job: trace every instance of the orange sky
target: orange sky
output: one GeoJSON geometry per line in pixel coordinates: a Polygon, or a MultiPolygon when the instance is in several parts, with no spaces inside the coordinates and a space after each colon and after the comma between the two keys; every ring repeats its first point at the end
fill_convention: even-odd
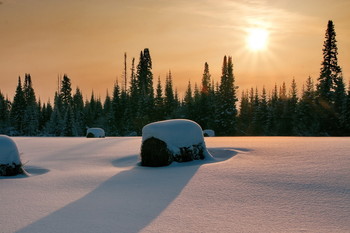
{"type": "Polygon", "coordinates": [[[54,93],[57,88],[57,75],[66,73],[71,78],[73,90],[77,85],[81,88],[85,97],[89,97],[92,91],[104,98],[107,88],[111,94],[117,75],[120,79],[123,71],[123,54],[127,51],[129,69],[132,57],[138,59],[140,51],[146,48],[150,49],[153,65],[153,73],[156,80],[159,75],[164,84],[166,72],[170,69],[173,75],[174,86],[178,88],[181,97],[189,81],[200,83],[204,67],[204,62],[208,62],[212,78],[219,81],[223,55],[233,56],[234,72],[240,93],[243,89],[257,86],[261,89],[263,85],[270,89],[276,82],[279,86],[284,80],[288,86],[294,76],[297,81],[299,90],[306,79],[310,74],[315,80],[319,74],[325,30],[329,19],[333,19],[337,36],[339,55],[339,64],[343,69],[344,77],[347,85],[350,76],[350,16],[347,12],[350,8],[350,0],[233,0],[109,0],[99,1],[93,0],[77,1],[55,0],[44,1],[34,0],[0,0],[0,90],[12,100],[16,88],[18,76],[24,77],[24,73],[31,73],[36,96],[45,102],[50,98],[52,103],[54,93]],[[269,31],[268,47],[264,51],[253,52],[246,48],[246,35],[249,28],[262,26],[269,31]]]}

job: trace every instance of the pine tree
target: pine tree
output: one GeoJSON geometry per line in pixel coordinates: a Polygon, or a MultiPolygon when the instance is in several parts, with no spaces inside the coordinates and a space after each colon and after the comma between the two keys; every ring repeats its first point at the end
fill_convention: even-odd
{"type": "Polygon", "coordinates": [[[207,62],[205,62],[204,67],[204,72],[202,78],[202,86],[201,93],[206,95],[210,92],[211,86],[211,75],[209,71],[209,66],[207,62]]]}
{"type": "Polygon", "coordinates": [[[122,90],[120,96],[120,111],[122,123],[120,130],[120,134],[123,135],[127,135],[127,134],[130,130],[130,125],[129,120],[130,122],[129,111],[129,105],[130,99],[127,92],[124,90],[122,90]]]}
{"type": "Polygon", "coordinates": [[[183,106],[184,108],[184,112],[185,118],[193,120],[193,105],[194,105],[193,101],[193,97],[191,83],[189,80],[188,84],[187,91],[186,89],[184,100],[183,106]]]}
{"type": "Polygon", "coordinates": [[[296,124],[297,134],[299,135],[306,136],[317,135],[318,133],[319,123],[317,119],[316,112],[316,104],[315,99],[316,95],[314,85],[314,83],[311,77],[309,76],[307,80],[303,89],[302,96],[297,106],[297,119],[296,124]]]}
{"type": "Polygon", "coordinates": [[[125,51],[124,56],[124,65],[123,80],[123,86],[122,90],[126,92],[127,90],[127,54],[125,51]]]}
{"type": "Polygon", "coordinates": [[[277,135],[281,135],[285,136],[288,135],[289,129],[290,119],[288,113],[288,98],[286,84],[284,81],[280,87],[278,102],[277,107],[277,114],[279,117],[277,125],[277,135]]]}
{"type": "Polygon", "coordinates": [[[258,135],[266,135],[269,133],[267,132],[268,126],[268,114],[269,116],[268,110],[266,90],[263,86],[261,98],[259,99],[259,103],[256,109],[255,116],[255,133],[258,135]]]}
{"type": "Polygon", "coordinates": [[[129,99],[127,109],[128,122],[129,128],[128,126],[130,133],[136,131],[136,129],[135,121],[137,115],[139,99],[140,97],[137,84],[137,79],[135,71],[135,58],[133,58],[132,61],[131,74],[130,78],[130,82],[129,99]]]}
{"type": "Polygon", "coordinates": [[[236,130],[236,114],[237,116],[236,104],[237,100],[236,95],[236,87],[234,84],[233,65],[231,56],[227,58],[226,55],[224,58],[222,72],[221,81],[219,91],[219,102],[218,102],[220,110],[219,111],[219,119],[218,123],[217,128],[218,135],[234,135],[236,130]]]}
{"type": "Polygon", "coordinates": [[[54,107],[51,115],[50,120],[47,125],[46,130],[49,135],[56,136],[61,136],[63,131],[63,128],[64,124],[62,114],[60,108],[62,105],[61,99],[58,93],[56,91],[54,99],[54,107]]]}
{"type": "Polygon", "coordinates": [[[18,81],[18,83],[15,94],[12,104],[10,115],[10,119],[12,127],[13,127],[14,131],[12,134],[19,135],[23,135],[24,121],[24,115],[26,107],[25,99],[22,87],[21,79],[19,76],[18,81]]]}
{"type": "Polygon", "coordinates": [[[42,110],[42,117],[43,121],[42,126],[42,130],[41,128],[42,133],[46,133],[44,132],[47,131],[48,125],[50,121],[52,113],[53,113],[53,108],[49,100],[46,105],[44,103],[42,110]]]}
{"type": "Polygon", "coordinates": [[[112,109],[111,108],[112,114],[112,125],[113,125],[112,129],[113,135],[120,135],[120,133],[122,125],[121,118],[122,120],[121,108],[120,87],[117,81],[116,81],[114,86],[112,99],[111,103],[112,109]]]}
{"type": "Polygon", "coordinates": [[[0,134],[8,134],[9,128],[8,129],[9,123],[9,116],[10,102],[6,99],[5,98],[0,89],[0,134]]]}
{"type": "Polygon", "coordinates": [[[79,87],[77,87],[74,94],[72,98],[72,109],[74,117],[75,126],[76,134],[79,136],[83,136],[85,135],[86,127],[84,109],[84,102],[82,93],[79,87]]]}
{"type": "Polygon", "coordinates": [[[71,83],[70,78],[65,74],[64,73],[63,79],[61,84],[60,95],[60,96],[62,103],[63,108],[62,111],[66,111],[67,107],[71,105],[73,100],[71,92],[72,92],[71,83]]]}
{"type": "Polygon", "coordinates": [[[344,104],[342,110],[342,114],[340,118],[340,124],[343,129],[342,133],[345,135],[350,136],[350,82],[349,84],[346,99],[345,98],[344,104]]]}
{"type": "Polygon", "coordinates": [[[317,90],[318,98],[326,104],[331,104],[334,98],[334,94],[335,88],[334,90],[336,80],[341,76],[341,69],[338,65],[338,58],[337,60],[338,51],[335,31],[333,21],[329,20],[328,22],[323,49],[323,59],[320,76],[318,79],[319,83],[317,85],[317,90]]]}
{"type": "Polygon", "coordinates": [[[34,90],[32,86],[32,83],[30,74],[25,74],[25,77],[23,89],[23,93],[25,101],[26,106],[23,119],[23,131],[24,135],[30,136],[34,136],[38,134],[39,124],[39,114],[34,90]]]}
{"type": "Polygon", "coordinates": [[[139,63],[137,67],[137,72],[136,77],[137,75],[138,98],[138,105],[137,103],[138,108],[136,117],[135,122],[135,127],[137,134],[141,134],[142,127],[154,120],[154,96],[153,83],[152,62],[151,57],[148,49],[146,47],[143,52],[141,50],[139,63]]]}
{"type": "Polygon", "coordinates": [[[77,132],[74,118],[74,114],[72,110],[71,105],[68,105],[66,110],[63,122],[63,127],[61,135],[64,136],[72,137],[73,136],[77,136],[77,132]]]}
{"type": "Polygon", "coordinates": [[[249,96],[248,91],[244,91],[244,89],[242,92],[240,104],[240,109],[238,119],[238,133],[242,135],[247,135],[247,129],[249,128],[250,118],[249,100],[249,96]]]}
{"type": "Polygon", "coordinates": [[[204,71],[202,77],[202,85],[200,95],[201,93],[199,104],[198,113],[198,122],[196,123],[200,124],[203,129],[209,128],[210,126],[213,112],[212,106],[215,104],[211,102],[210,94],[211,90],[211,79],[210,81],[211,76],[209,71],[209,67],[208,63],[204,63],[204,71]]]}
{"type": "Polygon", "coordinates": [[[172,79],[171,71],[170,70],[166,77],[165,91],[164,104],[164,109],[165,117],[166,119],[170,119],[174,117],[174,113],[176,102],[175,104],[175,99],[174,95],[172,79]]]}
{"type": "Polygon", "coordinates": [[[270,98],[268,102],[268,115],[267,130],[267,134],[270,135],[277,135],[277,131],[278,119],[280,117],[278,111],[278,91],[277,84],[275,84],[275,85],[270,98]]]}
{"type": "Polygon", "coordinates": [[[148,96],[152,96],[154,95],[153,90],[153,79],[152,68],[152,64],[151,55],[150,57],[149,49],[145,48],[143,52],[141,50],[139,63],[137,67],[137,81],[138,89],[142,97],[148,96]]]}
{"type": "Polygon", "coordinates": [[[160,77],[158,77],[157,87],[156,89],[155,106],[155,118],[157,121],[166,119],[165,118],[164,107],[164,103],[163,92],[161,84],[160,77]]]}
{"type": "Polygon", "coordinates": [[[336,37],[333,21],[329,20],[328,22],[327,29],[325,35],[325,39],[323,47],[323,60],[321,65],[321,69],[320,76],[318,79],[319,83],[317,85],[317,101],[319,110],[319,114],[320,127],[324,134],[329,135],[337,135],[339,130],[339,113],[345,97],[345,90],[341,72],[343,72],[338,64],[338,57],[337,59],[338,51],[336,37]]]}

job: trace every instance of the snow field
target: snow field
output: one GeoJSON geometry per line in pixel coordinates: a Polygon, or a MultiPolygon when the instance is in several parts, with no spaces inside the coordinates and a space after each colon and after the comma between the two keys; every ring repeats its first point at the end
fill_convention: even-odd
{"type": "Polygon", "coordinates": [[[14,139],[22,156],[22,160],[31,176],[27,177],[0,178],[0,232],[187,232],[350,232],[350,138],[256,137],[214,137],[205,139],[206,144],[216,161],[195,161],[188,163],[173,163],[169,167],[153,168],[141,167],[137,165],[141,141],[140,137],[95,139],[77,138],[41,138],[19,137],[14,139]]]}

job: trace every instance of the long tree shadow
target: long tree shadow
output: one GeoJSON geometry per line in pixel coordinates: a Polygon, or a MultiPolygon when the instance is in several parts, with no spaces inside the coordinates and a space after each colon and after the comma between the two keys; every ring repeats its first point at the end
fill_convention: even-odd
{"type": "MultiPolygon", "coordinates": [[[[135,165],[130,170],[124,171],[112,177],[87,195],[28,226],[18,232],[90,232],[138,232],[145,227],[161,213],[180,193],[186,185],[205,161],[199,162],[194,162],[192,166],[187,166],[192,162],[181,165],[175,164],[174,166],[155,168],[151,168],[136,166],[137,158],[135,154],[124,159],[120,159],[112,162],[116,167],[120,163],[120,167],[125,167],[133,163],[135,165]]],[[[226,160],[232,157],[238,153],[232,150],[228,155],[226,150],[226,160]]],[[[218,148],[215,153],[219,155],[218,148]]],[[[221,158],[217,161],[222,161],[225,159],[221,158]]]]}

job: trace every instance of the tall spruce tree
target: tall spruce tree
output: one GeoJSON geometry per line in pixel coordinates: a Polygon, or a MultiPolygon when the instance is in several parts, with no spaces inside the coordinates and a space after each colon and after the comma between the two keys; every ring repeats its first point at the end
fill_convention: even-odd
{"type": "Polygon", "coordinates": [[[247,135],[247,130],[249,126],[250,120],[249,98],[249,96],[248,91],[245,91],[243,90],[241,95],[240,108],[238,119],[238,126],[237,128],[238,134],[243,135],[247,135]]]}
{"type": "Polygon", "coordinates": [[[84,104],[83,95],[79,87],[77,87],[74,94],[72,98],[72,109],[74,117],[75,127],[76,133],[78,136],[82,136],[85,135],[86,129],[85,117],[84,110],[84,104]]]}
{"type": "Polygon", "coordinates": [[[309,76],[305,83],[300,101],[298,102],[297,111],[297,118],[296,125],[297,133],[298,135],[307,136],[316,135],[318,134],[318,130],[319,124],[317,120],[316,111],[315,95],[316,95],[314,86],[314,82],[312,78],[309,76]]]}
{"type": "Polygon", "coordinates": [[[5,98],[0,89],[0,134],[8,134],[9,126],[9,116],[10,102],[6,99],[5,98]]]}
{"type": "Polygon", "coordinates": [[[164,111],[166,119],[170,119],[174,117],[174,112],[176,104],[175,100],[173,86],[171,70],[166,76],[165,92],[164,101],[164,111]]]}
{"type": "Polygon", "coordinates": [[[214,104],[210,95],[211,93],[211,75],[209,71],[209,66],[207,62],[204,65],[204,71],[202,77],[201,95],[200,98],[198,112],[198,122],[201,126],[201,127],[205,129],[210,127],[211,123],[212,115],[214,110],[212,106],[214,105],[214,104]]]}
{"type": "Polygon", "coordinates": [[[36,100],[34,89],[32,86],[32,82],[30,74],[25,74],[24,86],[23,87],[23,92],[26,106],[24,114],[23,129],[23,131],[24,135],[29,136],[34,136],[38,134],[39,124],[39,113],[36,100]]]}
{"type": "Polygon", "coordinates": [[[345,135],[350,136],[350,82],[349,84],[346,99],[345,98],[344,104],[342,110],[342,114],[340,118],[341,126],[343,129],[343,135],[345,135]]]}
{"type": "Polygon", "coordinates": [[[61,134],[63,136],[69,136],[67,137],[77,136],[76,124],[75,123],[74,114],[71,105],[68,105],[66,110],[63,122],[63,126],[61,134]]]}
{"type": "Polygon", "coordinates": [[[112,99],[111,104],[112,110],[111,108],[112,114],[112,125],[113,125],[112,129],[113,135],[120,135],[120,133],[122,125],[121,118],[122,120],[121,107],[121,100],[120,87],[118,81],[116,81],[114,86],[112,99]]]}
{"type": "Polygon", "coordinates": [[[162,89],[160,77],[158,77],[157,87],[156,89],[155,106],[155,119],[158,120],[163,120],[165,119],[164,106],[163,90],[162,89]]]}
{"type": "Polygon", "coordinates": [[[150,54],[149,49],[145,48],[143,52],[141,50],[139,63],[137,67],[137,72],[136,77],[137,75],[138,99],[137,97],[138,103],[138,108],[136,117],[135,122],[136,133],[141,134],[142,127],[154,120],[154,100],[153,79],[152,66],[152,62],[150,54]]]}
{"type": "Polygon", "coordinates": [[[64,74],[61,85],[60,93],[60,97],[62,102],[63,110],[61,110],[65,112],[68,107],[69,106],[71,105],[73,100],[72,95],[71,81],[69,77],[65,74],[64,74]]]}
{"type": "Polygon", "coordinates": [[[193,107],[194,103],[193,102],[193,98],[191,82],[189,80],[188,85],[188,86],[186,90],[184,99],[183,104],[183,110],[185,118],[187,118],[193,120],[193,115],[194,115],[193,111],[193,107]]]}
{"type": "Polygon", "coordinates": [[[317,100],[319,108],[319,113],[318,113],[320,124],[321,129],[325,135],[335,135],[339,134],[339,110],[345,97],[345,90],[343,81],[342,76],[342,71],[338,63],[338,50],[336,42],[336,33],[334,27],[333,21],[329,19],[325,35],[325,39],[323,47],[323,60],[321,65],[321,69],[320,76],[318,79],[317,90],[317,100]]]}
{"type": "Polygon", "coordinates": [[[62,121],[64,120],[62,114],[61,110],[62,102],[60,97],[58,93],[56,92],[55,91],[54,104],[54,105],[52,113],[50,117],[50,120],[47,125],[46,130],[49,135],[56,136],[61,136],[63,131],[64,122],[62,121]]]}
{"type": "Polygon", "coordinates": [[[237,116],[236,104],[237,100],[236,95],[236,87],[234,83],[235,79],[234,80],[232,57],[226,57],[225,55],[223,62],[221,81],[219,89],[219,99],[218,103],[219,107],[219,119],[217,123],[217,129],[218,135],[234,135],[236,131],[236,114],[237,116]]]}
{"type": "Polygon", "coordinates": [[[321,65],[321,69],[320,76],[318,79],[319,83],[317,85],[317,90],[318,98],[326,104],[330,104],[334,101],[335,84],[336,80],[341,76],[341,69],[338,63],[338,50],[336,42],[336,33],[334,27],[333,21],[329,19],[328,23],[327,28],[325,35],[325,39],[323,47],[323,60],[321,65]]]}
{"type": "Polygon", "coordinates": [[[14,130],[11,134],[19,135],[23,135],[24,119],[24,115],[26,107],[26,104],[24,95],[22,87],[21,79],[19,76],[18,81],[18,83],[12,105],[10,113],[10,121],[12,126],[14,130]]]}

